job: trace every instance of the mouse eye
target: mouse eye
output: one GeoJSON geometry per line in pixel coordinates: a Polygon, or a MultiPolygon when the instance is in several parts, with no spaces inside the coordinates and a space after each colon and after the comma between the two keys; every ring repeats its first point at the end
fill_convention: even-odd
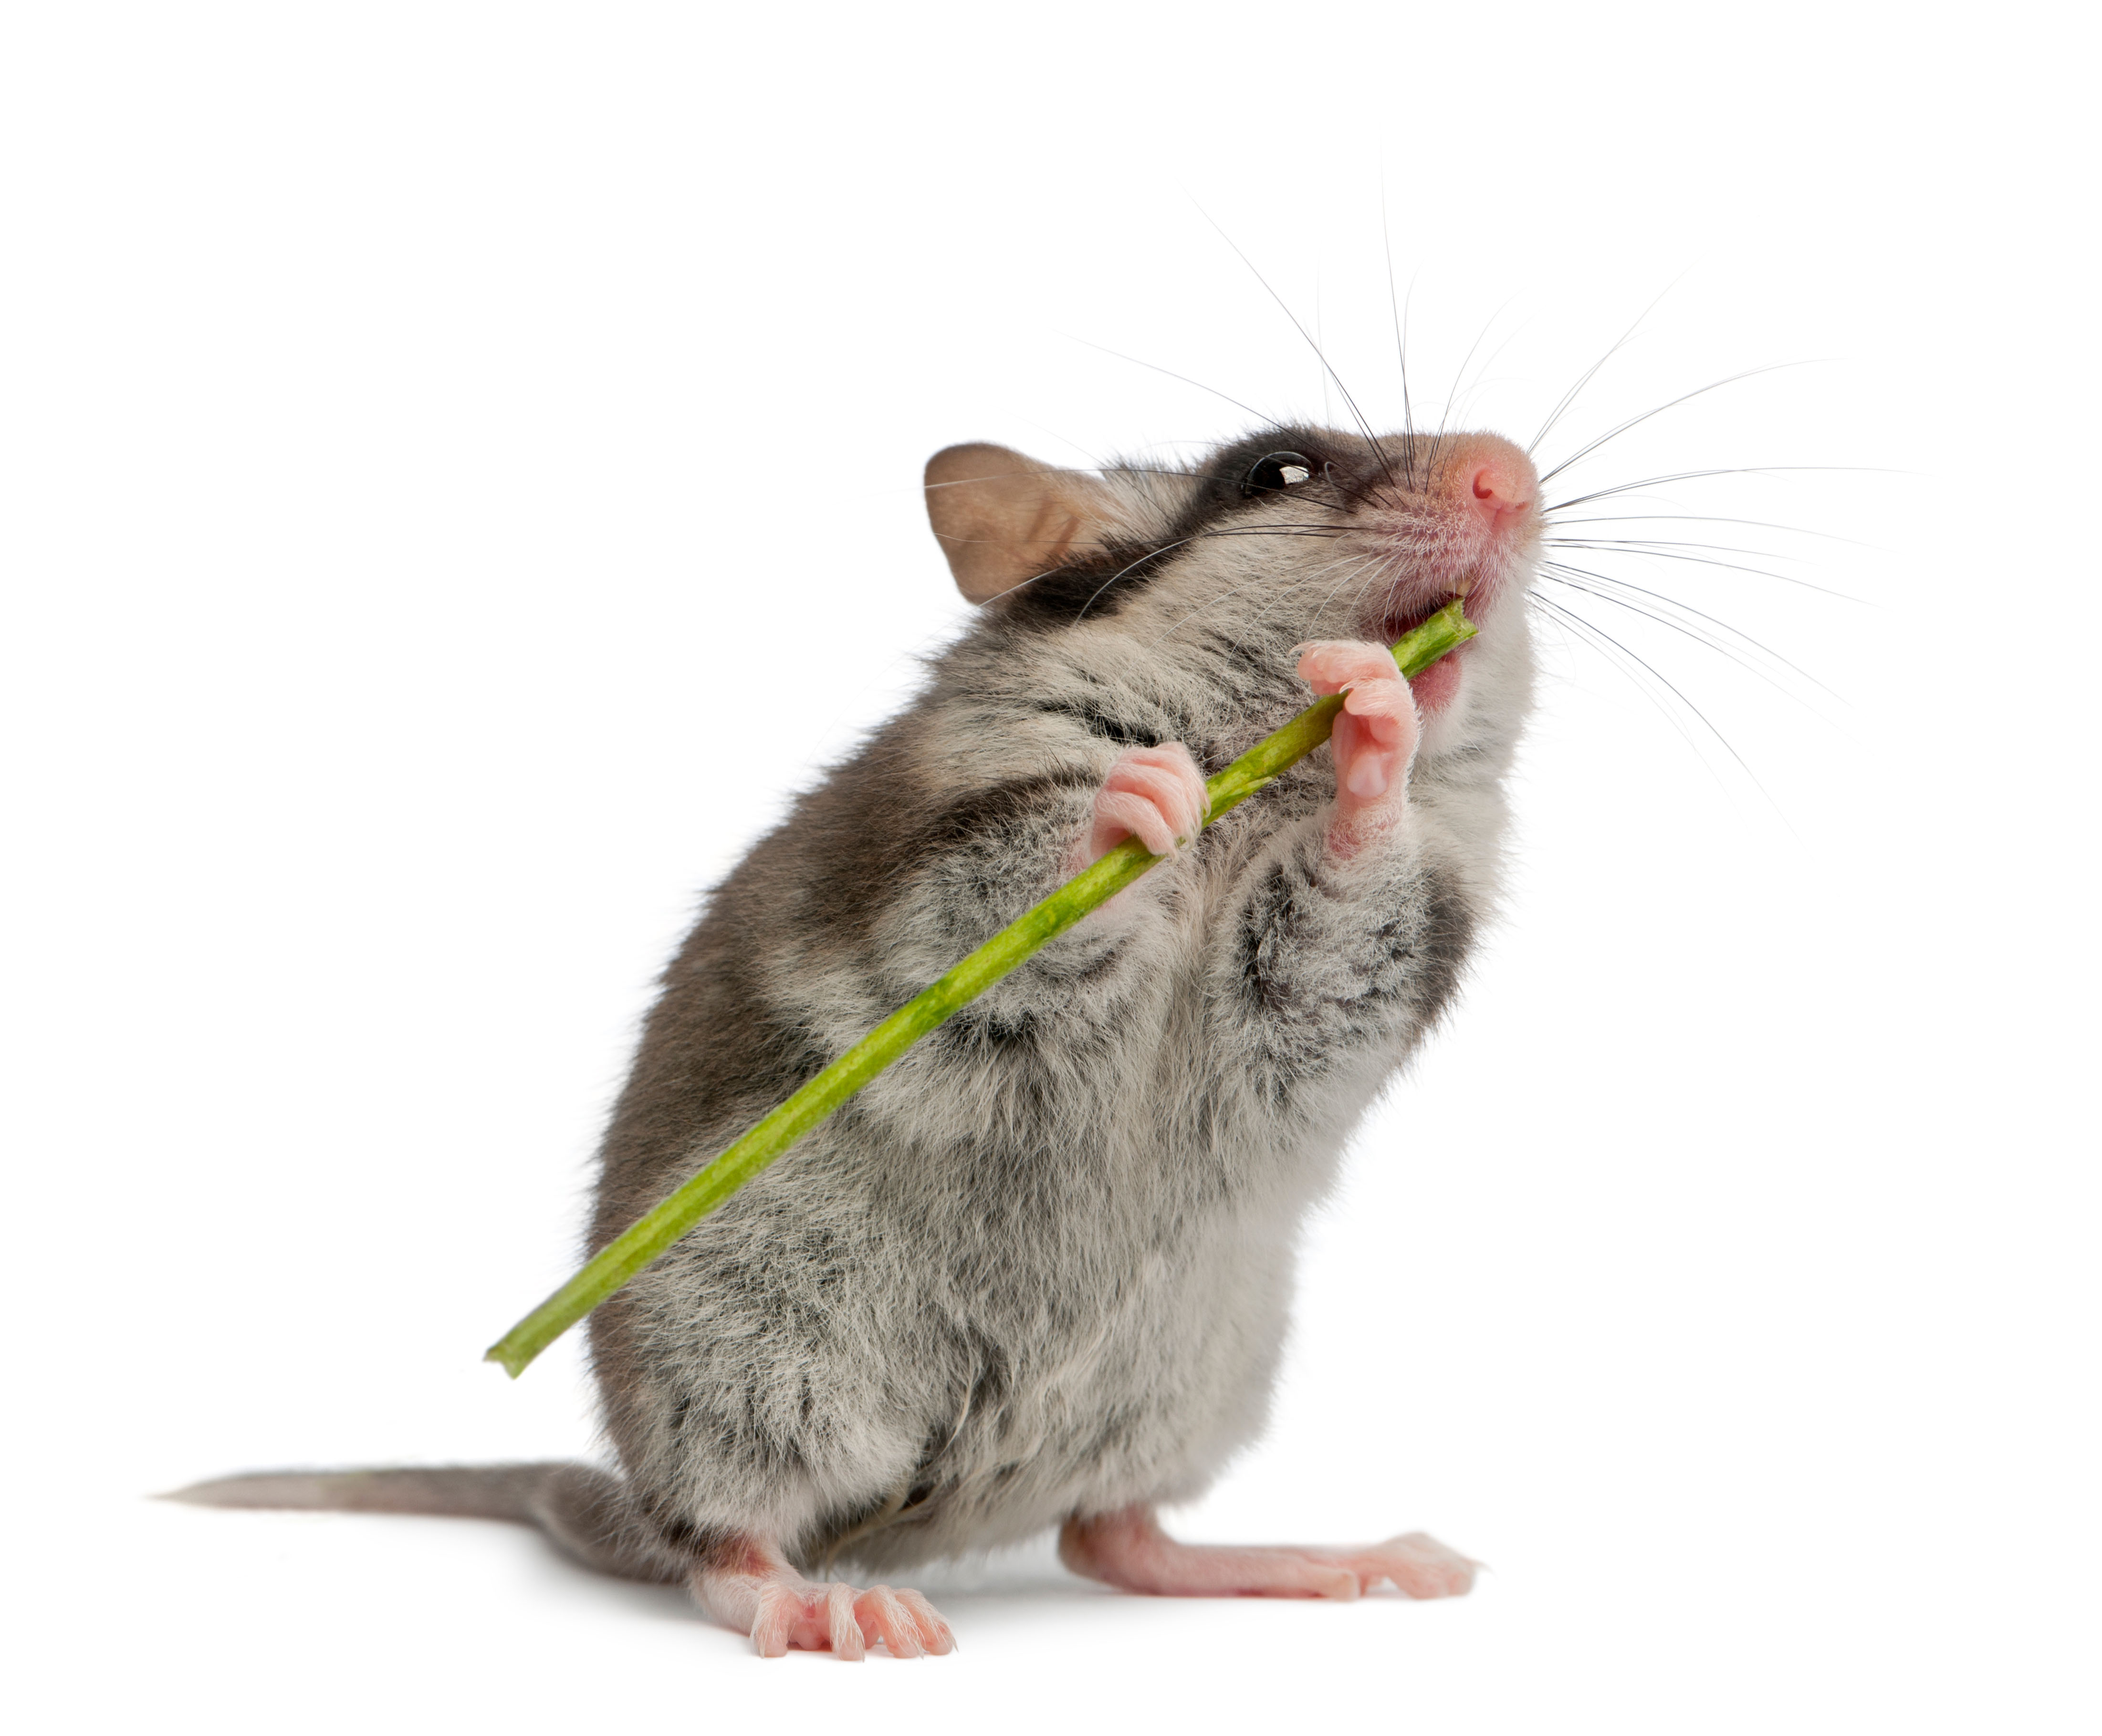
{"type": "Polygon", "coordinates": [[[1268,453],[1253,464],[1244,479],[1240,492],[1244,499],[1264,492],[1277,491],[1306,482],[1314,472],[1310,460],[1293,451],[1268,453]]]}

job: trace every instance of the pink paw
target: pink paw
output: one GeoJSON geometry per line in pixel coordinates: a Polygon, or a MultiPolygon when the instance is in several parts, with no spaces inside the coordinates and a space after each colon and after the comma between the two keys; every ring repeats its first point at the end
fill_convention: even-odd
{"type": "Polygon", "coordinates": [[[805,1580],[771,1549],[746,1545],[739,1559],[730,1565],[704,1566],[694,1571],[691,1587],[703,1609],[716,1620],[749,1636],[759,1656],[779,1658],[792,1648],[831,1651],[842,1660],[859,1661],[879,1642],[898,1658],[945,1654],[956,1649],[951,1630],[921,1593],[880,1585],[864,1592],[842,1583],[814,1583],[805,1580]]]}
{"type": "Polygon", "coordinates": [[[1319,642],[1302,647],[1298,673],[1318,694],[1346,693],[1345,707],[1336,720],[1331,742],[1337,776],[1337,821],[1346,833],[1358,819],[1397,816],[1405,806],[1407,775],[1420,735],[1417,711],[1411,690],[1387,649],[1368,642],[1319,642]]]}
{"type": "Polygon", "coordinates": [[[1298,1597],[1350,1601],[1382,1583],[1390,1582],[1403,1593],[1417,1600],[1465,1594],[1470,1590],[1479,1565],[1422,1533],[1412,1533],[1363,1548],[1213,1546],[1181,1544],[1164,1534],[1150,1508],[1138,1507],[1093,1518],[1069,1520],[1060,1534],[1060,1558],[1075,1572],[1129,1591],[1161,1596],[1298,1597]]]}
{"type": "Polygon", "coordinates": [[[1411,1598],[1426,1599],[1466,1594],[1472,1587],[1479,1565],[1425,1533],[1407,1534],[1360,1550],[1308,1551],[1310,1555],[1334,1562],[1356,1575],[1361,1590],[1369,1590],[1384,1580],[1411,1598]]]}
{"type": "Polygon", "coordinates": [[[1186,747],[1177,742],[1157,748],[1133,748],[1119,756],[1097,797],[1081,866],[1092,864],[1125,838],[1135,836],[1155,855],[1167,855],[1196,835],[1210,806],[1204,778],[1186,747]]]}

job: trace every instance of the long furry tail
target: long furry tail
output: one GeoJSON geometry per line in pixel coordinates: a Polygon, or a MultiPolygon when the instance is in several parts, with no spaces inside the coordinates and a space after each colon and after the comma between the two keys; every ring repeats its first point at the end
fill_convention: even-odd
{"type": "Polygon", "coordinates": [[[692,1564],[635,1509],[621,1481],[603,1470],[580,1463],[557,1463],[253,1473],[198,1483],[163,1497],[190,1504],[228,1508],[318,1510],[442,1516],[519,1522],[539,1528],[566,1552],[596,1570],[625,1578],[660,1583],[683,1583],[692,1564]]]}

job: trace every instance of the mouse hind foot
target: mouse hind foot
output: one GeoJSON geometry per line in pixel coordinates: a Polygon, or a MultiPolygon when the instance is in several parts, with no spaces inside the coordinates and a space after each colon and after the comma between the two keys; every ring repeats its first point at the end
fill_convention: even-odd
{"type": "Polygon", "coordinates": [[[842,1659],[859,1660],[878,1643],[899,1658],[944,1654],[956,1649],[954,1636],[947,1624],[921,1593],[880,1585],[864,1590],[839,1582],[812,1582],[796,1572],[777,1548],[752,1538],[738,1538],[717,1547],[690,1574],[689,1583],[697,1602],[713,1619],[750,1636],[759,1655],[778,1658],[792,1649],[831,1651],[842,1659]]]}
{"type": "Polygon", "coordinates": [[[1136,1507],[1107,1515],[1068,1520],[1060,1533],[1059,1554],[1067,1566],[1076,1574],[1131,1592],[1160,1596],[1308,1597],[1349,1601],[1387,1581],[1412,1599],[1463,1595],[1471,1588],[1479,1565],[1423,1533],[1412,1533],[1360,1548],[1204,1546],[1179,1543],[1163,1533],[1151,1507],[1136,1507]]]}

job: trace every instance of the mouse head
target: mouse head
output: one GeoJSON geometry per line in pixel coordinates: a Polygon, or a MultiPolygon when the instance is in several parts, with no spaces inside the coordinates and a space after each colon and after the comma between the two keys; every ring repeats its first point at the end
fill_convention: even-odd
{"type": "MultiPolygon", "coordinates": [[[[1297,643],[1326,638],[1392,641],[1460,594],[1486,642],[1524,639],[1522,597],[1538,553],[1541,523],[1535,470],[1523,451],[1495,434],[1390,435],[1377,441],[1331,429],[1280,424],[1222,446],[1186,468],[1115,463],[1099,473],[1058,468],[991,444],[951,446],[929,460],[925,477],[930,522],[965,596],[1020,625],[1142,633],[1169,652],[1201,637],[1231,642],[1242,655],[1288,659],[1297,643]]],[[[1447,659],[1418,682],[1419,704],[1438,709],[1460,683],[1460,659],[1447,659]]]]}

